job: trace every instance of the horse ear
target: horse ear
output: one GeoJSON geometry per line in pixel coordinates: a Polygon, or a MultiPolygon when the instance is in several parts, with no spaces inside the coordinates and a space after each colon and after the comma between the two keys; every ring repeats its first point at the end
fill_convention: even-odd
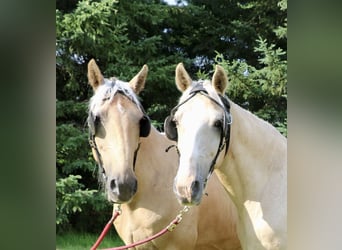
{"type": "Polygon", "coordinates": [[[183,63],[179,63],[176,68],[176,75],[175,77],[176,85],[179,91],[183,92],[191,85],[192,81],[192,80],[185,69],[183,65],[183,63]]]}
{"type": "Polygon", "coordinates": [[[144,89],[145,83],[147,76],[148,70],[148,66],[145,64],[137,75],[134,76],[129,83],[130,86],[133,90],[135,94],[138,94],[144,89]]]}
{"type": "Polygon", "coordinates": [[[91,59],[89,63],[88,64],[88,79],[89,83],[93,88],[94,91],[104,82],[104,78],[99,68],[94,59],[91,59]]]}
{"type": "Polygon", "coordinates": [[[226,89],[228,85],[228,80],[227,75],[223,67],[219,65],[216,65],[216,67],[212,80],[212,85],[216,91],[222,95],[224,95],[226,89]]]}

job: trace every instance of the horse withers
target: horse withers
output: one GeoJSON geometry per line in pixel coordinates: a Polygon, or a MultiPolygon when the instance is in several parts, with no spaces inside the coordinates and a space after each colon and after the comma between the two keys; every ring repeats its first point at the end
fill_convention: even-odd
{"type": "Polygon", "coordinates": [[[206,185],[212,172],[216,174],[236,206],[239,220],[237,225],[238,233],[243,249],[286,249],[287,219],[287,139],[283,136],[271,125],[229,100],[225,94],[228,83],[227,75],[222,67],[217,65],[211,81],[192,81],[181,62],[176,68],[176,86],[182,93],[179,103],[171,112],[170,116],[165,120],[164,126],[167,137],[177,142],[177,146],[180,153],[179,167],[174,180],[174,191],[180,203],[188,205],[197,205],[201,203],[206,185]]]}
{"type": "MultiPolygon", "coordinates": [[[[113,78],[108,79],[104,78],[95,61],[91,60],[88,65],[88,80],[94,91],[94,96],[90,99],[88,117],[93,155],[99,165],[99,177],[107,194],[108,200],[113,203],[121,203],[122,215],[117,218],[114,223],[116,230],[124,242],[128,244],[142,240],[154,234],[167,226],[182,208],[173,193],[172,186],[178,165],[178,153],[173,147],[166,152],[167,148],[175,143],[166,138],[164,134],[157,131],[151,123],[137,96],[144,89],[148,68],[145,64],[139,73],[128,82],[113,78]]],[[[180,249],[242,249],[236,231],[237,214],[235,206],[214,174],[208,184],[207,193],[200,206],[191,208],[183,217],[183,219],[174,231],[137,248],[140,249],[180,249]]]]}

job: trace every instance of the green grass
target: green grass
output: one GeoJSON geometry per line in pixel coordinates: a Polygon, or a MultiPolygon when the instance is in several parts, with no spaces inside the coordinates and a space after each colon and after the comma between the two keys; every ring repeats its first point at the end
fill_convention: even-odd
{"type": "MultiPolygon", "coordinates": [[[[87,249],[89,250],[91,247],[96,241],[101,232],[100,231],[97,235],[95,234],[84,233],[76,232],[69,232],[61,235],[56,235],[56,249],[59,250],[83,250],[87,249]]],[[[97,249],[110,248],[123,245],[125,245],[124,244],[120,238],[114,233],[108,232],[108,233],[103,240],[97,249]]]]}

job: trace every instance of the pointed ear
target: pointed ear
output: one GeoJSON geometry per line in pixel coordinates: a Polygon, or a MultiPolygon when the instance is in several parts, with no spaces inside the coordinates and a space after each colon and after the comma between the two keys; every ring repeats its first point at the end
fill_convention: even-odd
{"type": "Polygon", "coordinates": [[[178,89],[180,92],[184,92],[192,83],[192,80],[185,69],[183,65],[183,63],[179,63],[176,68],[176,73],[175,71],[176,76],[175,77],[176,85],[178,89]]]}
{"type": "Polygon", "coordinates": [[[228,85],[228,80],[227,75],[225,71],[222,66],[218,65],[216,65],[216,67],[212,80],[212,85],[217,92],[223,96],[228,85]]]}
{"type": "Polygon", "coordinates": [[[89,63],[88,64],[88,79],[89,83],[93,88],[94,91],[104,82],[104,78],[101,72],[94,59],[91,59],[89,63]]]}
{"type": "Polygon", "coordinates": [[[146,79],[147,77],[148,71],[148,67],[145,63],[139,73],[132,78],[129,83],[130,86],[134,92],[134,93],[138,95],[144,88],[146,79]]]}

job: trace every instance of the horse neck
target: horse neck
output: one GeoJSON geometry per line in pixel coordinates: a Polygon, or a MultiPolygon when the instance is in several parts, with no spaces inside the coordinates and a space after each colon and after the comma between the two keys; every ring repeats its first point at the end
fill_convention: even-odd
{"type": "Polygon", "coordinates": [[[171,143],[165,136],[161,134],[151,125],[150,135],[144,138],[140,138],[140,145],[136,160],[135,171],[138,183],[138,187],[137,192],[130,203],[122,204],[121,207],[125,215],[122,224],[118,226],[121,232],[127,230],[122,228],[130,228],[131,232],[137,231],[137,235],[142,228],[146,228],[147,232],[152,228],[162,228],[164,221],[160,218],[171,218],[180,207],[172,190],[173,179],[176,174],[178,163],[178,157],[175,150],[169,150],[169,152],[164,151],[171,143]]]}
{"type": "Polygon", "coordinates": [[[231,111],[233,119],[231,130],[230,144],[228,154],[225,158],[222,164],[218,169],[217,174],[231,195],[237,206],[244,204],[245,201],[250,200],[260,201],[264,190],[269,181],[270,176],[275,176],[280,181],[284,181],[282,176],[286,175],[286,138],[279,133],[273,126],[257,117],[248,111],[231,102],[231,111]]]}

